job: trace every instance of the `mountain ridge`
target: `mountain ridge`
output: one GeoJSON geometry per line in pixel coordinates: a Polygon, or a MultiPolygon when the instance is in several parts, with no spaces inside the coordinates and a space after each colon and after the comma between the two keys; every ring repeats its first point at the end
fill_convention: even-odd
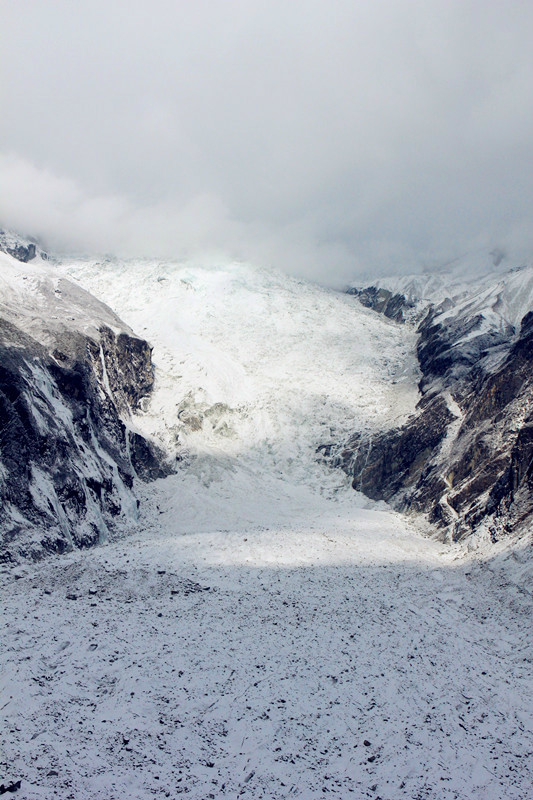
{"type": "Polygon", "coordinates": [[[352,476],[353,485],[376,499],[385,499],[397,509],[427,513],[430,520],[455,541],[484,526],[493,540],[529,521],[533,508],[531,427],[533,420],[533,340],[532,336],[533,266],[524,266],[466,282],[462,276],[422,276],[382,279],[372,287],[350,287],[347,291],[372,310],[387,314],[392,299],[398,312],[394,320],[417,326],[416,352],[422,375],[419,385],[421,395],[416,412],[404,426],[371,439],[355,435],[344,444],[329,450],[331,462],[352,476]]]}

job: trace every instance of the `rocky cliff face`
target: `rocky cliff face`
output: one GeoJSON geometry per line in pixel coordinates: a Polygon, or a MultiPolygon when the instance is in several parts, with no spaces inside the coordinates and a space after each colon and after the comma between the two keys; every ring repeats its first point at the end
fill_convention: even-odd
{"type": "Polygon", "coordinates": [[[365,288],[350,287],[346,293],[356,296],[361,304],[366,307],[374,310],[397,322],[404,322],[406,319],[406,314],[414,307],[414,303],[408,299],[405,295],[399,292],[393,292],[388,289],[381,287],[369,286],[365,288]]]}
{"type": "MultiPolygon", "coordinates": [[[[372,437],[362,434],[355,435],[343,445],[328,449],[331,461],[352,476],[354,487],[374,499],[384,499],[398,509],[424,512],[448,535],[457,541],[484,524],[494,539],[530,519],[533,512],[533,313],[522,314],[525,308],[533,306],[533,269],[526,268],[476,287],[463,288],[427,308],[425,317],[418,327],[417,355],[422,375],[419,387],[422,394],[415,413],[401,428],[384,431],[372,437]]],[[[411,297],[410,309],[417,306],[411,297]]]]}
{"type": "Polygon", "coordinates": [[[131,331],[104,305],[72,283],[56,276],[40,262],[28,267],[5,255],[0,258],[0,503],[2,510],[0,525],[0,559],[5,561],[93,545],[106,537],[126,521],[131,522],[137,515],[135,479],[148,480],[168,474],[170,470],[157,446],[135,430],[133,414],[139,409],[152,390],[153,378],[150,346],[131,331]]]}
{"type": "Polygon", "coordinates": [[[47,260],[47,254],[42,251],[35,242],[21,237],[4,230],[0,230],[0,251],[9,255],[22,262],[26,263],[33,260],[38,254],[42,260],[47,260]]]}

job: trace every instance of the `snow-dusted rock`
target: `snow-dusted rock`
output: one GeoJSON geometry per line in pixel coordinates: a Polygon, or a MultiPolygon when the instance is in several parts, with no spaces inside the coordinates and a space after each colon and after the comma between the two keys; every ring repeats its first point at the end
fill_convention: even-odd
{"type": "Polygon", "coordinates": [[[46,260],[47,256],[39,247],[36,242],[8,231],[0,230],[0,251],[7,254],[24,263],[31,261],[38,256],[42,259],[46,260]]]}
{"type": "Polygon", "coordinates": [[[26,265],[3,253],[0,257],[0,501],[2,507],[0,559],[5,560],[41,556],[44,552],[91,546],[105,537],[123,520],[133,521],[137,514],[137,501],[133,490],[135,477],[148,479],[169,473],[156,447],[137,433],[131,417],[151,391],[153,383],[150,345],[125,326],[111,310],[69,280],[59,276],[39,258],[26,265]]]}
{"type": "MultiPolygon", "coordinates": [[[[523,523],[533,513],[532,439],[533,398],[533,267],[526,267],[465,284],[454,275],[434,277],[391,279],[390,297],[403,297],[407,308],[416,309],[412,319],[426,312],[418,328],[417,354],[422,376],[420,383],[421,397],[415,414],[402,427],[369,437],[357,433],[342,447],[329,451],[333,462],[353,476],[353,486],[375,499],[386,499],[398,508],[429,512],[430,520],[444,526],[454,538],[461,538],[483,523],[489,526],[493,538],[523,523]]],[[[377,286],[373,295],[367,288],[363,298],[381,296],[384,288],[377,286]]],[[[376,302],[370,307],[386,313],[376,302]]]]}
{"type": "Polygon", "coordinates": [[[406,314],[416,305],[403,294],[399,292],[394,293],[388,289],[381,287],[370,286],[362,289],[355,287],[347,288],[347,294],[355,295],[363,306],[384,314],[385,316],[398,322],[404,322],[406,318],[406,314]]]}

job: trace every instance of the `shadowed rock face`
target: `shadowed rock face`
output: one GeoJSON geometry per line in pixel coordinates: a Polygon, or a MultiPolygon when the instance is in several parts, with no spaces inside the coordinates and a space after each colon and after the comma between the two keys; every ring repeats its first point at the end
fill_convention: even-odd
{"type": "Polygon", "coordinates": [[[460,538],[489,517],[493,535],[510,530],[526,520],[533,509],[533,483],[531,479],[531,461],[533,454],[531,439],[531,423],[533,388],[533,345],[527,317],[525,317],[520,335],[502,365],[493,374],[480,374],[473,382],[469,393],[458,399],[463,415],[460,425],[448,452],[438,458],[434,471],[440,470],[445,479],[446,491],[441,498],[430,498],[424,509],[430,511],[430,518],[444,524],[451,524],[455,538],[460,538]]]}
{"type": "Polygon", "coordinates": [[[376,500],[391,500],[402,488],[413,487],[419,483],[432,454],[446,436],[447,426],[453,417],[442,397],[436,397],[428,403],[420,413],[401,428],[381,433],[371,438],[361,434],[354,436],[341,451],[335,463],[350,471],[353,476],[353,488],[376,500]]]}
{"type": "Polygon", "coordinates": [[[483,315],[438,317],[431,308],[420,325],[417,354],[422,374],[420,388],[422,395],[415,414],[400,428],[383,432],[373,437],[359,433],[342,446],[330,447],[327,454],[333,465],[340,467],[353,478],[353,487],[374,499],[389,501],[397,509],[427,512],[430,520],[444,529],[456,540],[468,535],[482,523],[486,523],[494,539],[524,523],[533,514],[533,312],[524,316],[518,337],[510,324],[490,328],[483,315]]]}
{"type": "Polygon", "coordinates": [[[440,379],[442,385],[452,386],[462,379],[471,380],[476,367],[490,354],[494,355],[498,348],[507,349],[515,331],[511,325],[505,324],[498,328],[486,329],[484,317],[481,313],[470,317],[451,317],[443,322],[436,321],[434,308],[430,310],[418,329],[420,336],[417,346],[417,356],[423,377],[420,386],[422,392],[428,391],[436,380],[440,379]]]}
{"type": "Polygon", "coordinates": [[[405,312],[414,307],[403,294],[397,293],[394,294],[387,289],[370,286],[364,289],[352,288],[347,289],[347,293],[356,296],[361,304],[366,307],[374,310],[397,322],[405,322],[405,312]]]}
{"type": "Polygon", "coordinates": [[[88,340],[88,347],[95,372],[100,383],[107,383],[118,411],[122,413],[140,410],[141,401],[151,393],[154,381],[150,345],[144,340],[131,336],[124,332],[116,333],[107,326],[101,326],[99,341],[88,340]]]}
{"type": "MultiPolygon", "coordinates": [[[[30,241],[20,239],[20,237],[12,235],[7,232],[0,230],[0,251],[4,252],[22,262],[27,263],[36,257],[37,253],[37,248],[36,244],[30,241]]],[[[46,254],[40,252],[41,257],[46,258],[46,254]]]]}
{"type": "Polygon", "coordinates": [[[91,546],[110,533],[120,518],[132,519],[136,517],[137,502],[133,492],[134,478],[149,480],[169,474],[160,451],[138,434],[128,430],[123,420],[127,403],[138,404],[151,385],[150,349],[146,343],[103,329],[101,351],[96,342],[79,334],[61,342],[60,358],[51,354],[37,342],[7,322],[0,320],[0,445],[1,459],[0,502],[3,510],[1,560],[16,560],[20,557],[40,557],[44,552],[91,546]],[[127,380],[132,352],[138,360],[140,381],[137,387],[127,380]],[[122,386],[118,364],[127,362],[126,379],[122,386]],[[104,368],[109,379],[101,380],[104,368]]]}
{"type": "MultiPolygon", "coordinates": [[[[22,558],[38,558],[47,553],[94,545],[113,532],[124,521],[135,521],[138,503],[134,491],[136,478],[147,481],[170,474],[162,451],[130,427],[131,413],[139,409],[154,387],[150,344],[130,333],[106,307],[74,287],[68,300],[54,299],[53,312],[61,312],[61,302],[65,303],[64,316],[50,313],[48,286],[44,278],[37,288],[37,307],[42,303],[42,320],[34,321],[34,308],[5,302],[0,313],[0,553],[1,561],[16,561],[22,558]],[[91,326],[72,317],[73,302],[91,303],[91,326]],[[66,328],[61,319],[71,319],[66,328]]],[[[63,280],[59,294],[64,297],[69,288],[63,280]]]]}

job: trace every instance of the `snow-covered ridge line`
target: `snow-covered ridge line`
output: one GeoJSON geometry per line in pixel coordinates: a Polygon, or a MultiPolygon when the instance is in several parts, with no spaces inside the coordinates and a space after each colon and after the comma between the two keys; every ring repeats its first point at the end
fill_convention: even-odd
{"type": "Polygon", "coordinates": [[[443,320],[451,316],[483,314],[487,320],[497,327],[511,325],[518,334],[521,321],[527,312],[533,308],[533,264],[522,265],[506,270],[494,270],[484,274],[469,275],[468,264],[462,264],[454,270],[443,271],[438,274],[428,273],[380,277],[364,283],[353,283],[347,291],[355,294],[370,288],[382,290],[403,298],[406,308],[414,310],[408,318],[419,317],[430,307],[434,308],[437,315],[443,320]]]}

